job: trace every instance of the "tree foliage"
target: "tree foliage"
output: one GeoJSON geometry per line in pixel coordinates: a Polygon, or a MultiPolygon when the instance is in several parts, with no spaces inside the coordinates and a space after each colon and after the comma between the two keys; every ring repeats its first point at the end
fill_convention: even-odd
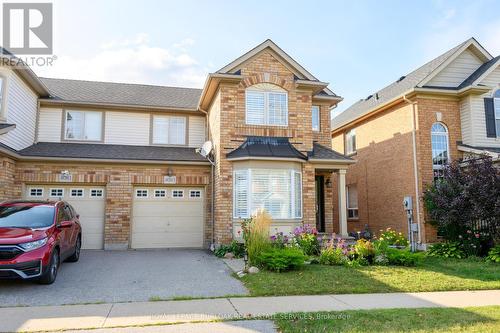
{"type": "Polygon", "coordinates": [[[500,170],[494,166],[492,159],[487,155],[474,159],[455,161],[446,167],[443,178],[436,181],[424,191],[424,201],[427,212],[431,219],[431,223],[437,226],[442,233],[444,238],[451,241],[459,241],[469,232],[485,232],[489,238],[495,238],[497,243],[500,230],[500,170]]]}

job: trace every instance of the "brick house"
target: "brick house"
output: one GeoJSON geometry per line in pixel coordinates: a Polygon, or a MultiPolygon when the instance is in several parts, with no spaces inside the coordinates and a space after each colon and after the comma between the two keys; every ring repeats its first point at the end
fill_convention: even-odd
{"type": "MultiPolygon", "coordinates": [[[[327,88],[328,84],[318,80],[269,39],[218,71],[208,75],[204,89],[196,89],[102,82],[39,78],[28,67],[13,67],[3,60],[0,70],[0,199],[63,199],[72,204],[79,213],[83,229],[83,247],[99,249],[182,247],[206,247],[227,242],[238,236],[241,219],[264,207],[273,217],[272,231],[290,232],[294,227],[304,223],[316,225],[320,231],[331,232],[335,229],[347,235],[347,217],[345,183],[346,169],[355,161],[331,149],[330,109],[343,99],[327,88]],[[201,156],[198,150],[208,139],[214,147],[208,159],[201,156]],[[334,189],[332,178],[338,179],[338,187],[334,189]]],[[[1,58],[11,60],[16,56],[4,51],[1,58]]]]}
{"type": "Polygon", "coordinates": [[[366,224],[374,233],[387,226],[408,234],[407,217],[402,205],[404,196],[412,196],[414,205],[413,218],[418,225],[417,240],[422,245],[436,240],[436,230],[426,223],[421,195],[425,187],[442,174],[443,166],[453,159],[485,153],[498,160],[500,151],[500,57],[493,58],[475,39],[471,38],[408,74],[386,87],[359,101],[334,118],[332,124],[332,144],[334,149],[356,160],[347,172],[348,208],[348,231],[363,230],[366,224]]]}

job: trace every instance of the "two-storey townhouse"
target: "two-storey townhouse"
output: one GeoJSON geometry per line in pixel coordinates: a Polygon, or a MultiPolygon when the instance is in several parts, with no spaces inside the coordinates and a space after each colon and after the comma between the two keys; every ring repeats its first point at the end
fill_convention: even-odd
{"type": "Polygon", "coordinates": [[[333,119],[332,132],[333,148],[356,160],[347,173],[348,209],[348,231],[362,230],[367,224],[373,232],[390,227],[403,233],[408,234],[407,216],[402,204],[404,196],[413,196],[413,219],[418,225],[417,240],[423,245],[436,240],[436,230],[427,222],[421,195],[427,186],[442,175],[443,166],[455,159],[486,153],[498,161],[500,150],[500,59],[492,57],[475,39],[471,38],[387,86],[352,105],[333,119]]]}
{"type": "MultiPolygon", "coordinates": [[[[0,157],[2,162],[0,199],[65,199],[76,207],[83,225],[83,244],[85,248],[119,248],[204,247],[227,242],[239,235],[241,219],[249,217],[261,207],[270,212],[274,220],[271,232],[282,231],[289,232],[294,227],[305,223],[317,226],[320,231],[332,232],[335,213],[342,234],[347,234],[346,186],[333,187],[332,178],[339,178],[339,184],[345,183],[345,171],[354,161],[332,150],[330,136],[330,111],[341,99],[269,39],[220,70],[209,75],[203,89],[195,89],[102,82],[39,78],[28,68],[1,67],[2,111],[0,121],[0,157]],[[213,150],[208,160],[196,152],[208,139],[212,142],[213,150]]],[[[3,57],[14,57],[6,52],[3,57]]]]}

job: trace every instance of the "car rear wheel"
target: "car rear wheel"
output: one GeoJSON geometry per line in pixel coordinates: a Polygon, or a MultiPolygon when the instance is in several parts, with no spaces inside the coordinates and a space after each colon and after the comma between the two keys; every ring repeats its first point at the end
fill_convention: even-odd
{"type": "Polygon", "coordinates": [[[40,278],[38,282],[41,284],[51,284],[56,280],[57,274],[59,267],[60,261],[59,254],[57,250],[53,250],[50,261],[48,266],[45,272],[40,278]]]}
{"type": "Polygon", "coordinates": [[[78,235],[77,239],[75,243],[75,249],[73,254],[69,257],[68,257],[66,261],[69,262],[76,262],[79,260],[81,247],[81,235],[78,235]]]}

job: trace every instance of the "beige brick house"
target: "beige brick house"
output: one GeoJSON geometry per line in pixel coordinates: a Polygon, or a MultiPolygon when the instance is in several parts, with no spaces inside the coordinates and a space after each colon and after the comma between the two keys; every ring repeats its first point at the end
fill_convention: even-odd
{"type": "MultiPolygon", "coordinates": [[[[87,248],[128,248],[201,247],[228,242],[238,236],[241,220],[262,207],[273,216],[272,232],[281,231],[287,232],[304,223],[316,225],[320,231],[331,232],[335,229],[347,235],[345,171],[355,161],[331,149],[330,109],[343,100],[271,41],[267,40],[220,70],[209,75],[203,89],[194,89],[118,83],[39,78],[29,69],[3,65],[0,70],[0,199],[64,199],[76,207],[83,227],[83,245],[87,248]],[[196,150],[209,140],[214,148],[207,160],[196,150]],[[338,179],[338,186],[334,188],[332,178],[338,179]]],[[[11,53],[3,52],[3,59],[16,58],[11,53]]]]}
{"type": "Polygon", "coordinates": [[[500,59],[489,54],[475,39],[471,38],[408,74],[401,77],[390,85],[359,101],[334,118],[332,124],[332,137],[333,149],[346,154],[357,161],[347,171],[348,207],[348,231],[363,230],[367,224],[374,233],[387,226],[408,234],[407,217],[402,205],[404,196],[412,196],[414,204],[413,217],[419,228],[416,238],[423,245],[436,240],[436,232],[426,221],[421,195],[426,186],[441,175],[443,167],[452,160],[469,155],[485,153],[498,160],[500,151],[500,59]]]}

